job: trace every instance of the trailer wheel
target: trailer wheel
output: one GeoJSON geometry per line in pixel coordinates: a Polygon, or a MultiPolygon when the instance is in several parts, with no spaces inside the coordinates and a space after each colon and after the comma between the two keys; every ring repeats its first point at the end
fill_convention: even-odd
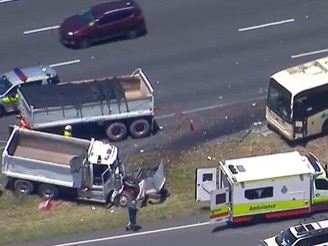
{"type": "Polygon", "coordinates": [[[145,119],[139,119],[137,120],[136,120],[131,124],[129,129],[131,134],[134,138],[142,138],[148,135],[150,131],[150,122],[145,119]]]}
{"type": "Polygon", "coordinates": [[[112,141],[118,141],[122,140],[126,137],[127,133],[127,129],[124,123],[117,122],[108,126],[106,130],[107,137],[112,141]]]}
{"type": "Polygon", "coordinates": [[[33,184],[29,181],[25,180],[16,180],[14,183],[14,189],[17,194],[22,195],[29,195],[33,192],[34,188],[33,184]]]}
{"type": "Polygon", "coordinates": [[[38,189],[38,193],[40,196],[41,197],[45,199],[55,199],[59,196],[58,195],[59,192],[57,187],[53,185],[45,184],[41,184],[38,189]]]}

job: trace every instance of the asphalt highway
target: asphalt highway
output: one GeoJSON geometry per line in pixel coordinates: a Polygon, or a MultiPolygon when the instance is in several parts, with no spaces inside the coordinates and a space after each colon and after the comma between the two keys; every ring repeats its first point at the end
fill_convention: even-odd
{"type": "MultiPolygon", "coordinates": [[[[164,1],[144,0],[138,1],[144,10],[148,28],[147,36],[134,40],[113,42],[99,45],[83,50],[73,50],[63,47],[59,42],[56,28],[66,16],[83,10],[89,6],[102,1],[72,0],[19,0],[10,2],[0,1],[0,28],[1,32],[0,39],[1,71],[5,72],[17,66],[22,67],[32,66],[39,63],[54,65],[61,78],[65,81],[131,73],[137,67],[143,68],[150,78],[155,88],[158,124],[164,128],[159,134],[145,139],[136,141],[128,140],[119,144],[123,148],[128,149],[128,155],[141,151],[151,151],[166,148],[184,148],[210,141],[220,136],[244,129],[263,119],[264,111],[264,101],[269,75],[277,70],[326,55],[328,34],[327,29],[328,18],[326,12],[328,2],[323,0],[251,0],[247,1],[239,0],[224,1],[220,0],[168,0],[164,1]],[[191,131],[188,122],[192,119],[195,131],[191,131]],[[186,121],[181,121],[181,114],[186,121]]],[[[193,245],[217,243],[221,245],[236,245],[242,236],[243,245],[254,245],[256,239],[279,230],[283,224],[277,223],[269,225],[210,234],[207,227],[194,227],[179,234],[179,230],[139,237],[141,243],[151,243],[150,237],[160,243],[167,242],[181,242],[181,245],[193,245]]],[[[8,125],[15,122],[14,116],[8,116],[0,119],[0,148],[8,137],[8,125]]],[[[128,238],[118,242],[114,245],[127,245],[133,238],[128,238]]],[[[66,241],[75,241],[74,236],[66,241]]],[[[98,242],[92,245],[102,245],[98,242]]]]}
{"type": "Polygon", "coordinates": [[[300,219],[286,220],[278,222],[265,222],[257,224],[237,227],[232,228],[223,224],[222,225],[208,224],[207,218],[203,216],[199,217],[180,219],[162,221],[149,224],[142,225],[142,230],[136,233],[129,232],[125,232],[124,229],[105,230],[90,234],[80,234],[72,236],[67,236],[56,238],[35,241],[28,243],[9,245],[13,246],[97,246],[111,245],[120,246],[138,245],[138,246],[155,244],[159,246],[176,245],[192,245],[190,246],[207,245],[234,246],[234,245],[253,246],[258,246],[259,240],[276,235],[282,230],[301,222],[310,221],[313,219],[327,218],[327,214],[322,214],[304,219],[300,219]]]}

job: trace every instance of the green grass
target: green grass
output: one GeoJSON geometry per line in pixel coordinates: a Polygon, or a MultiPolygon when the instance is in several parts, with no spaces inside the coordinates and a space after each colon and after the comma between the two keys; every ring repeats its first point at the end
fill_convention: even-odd
{"type": "MultiPolygon", "coordinates": [[[[194,182],[195,169],[199,167],[211,167],[217,165],[218,160],[286,151],[293,149],[290,147],[282,140],[274,134],[265,136],[253,133],[242,139],[234,139],[221,143],[208,146],[198,147],[182,152],[158,153],[135,156],[131,166],[139,166],[143,163],[149,160],[164,160],[167,179],[167,185],[170,195],[164,203],[160,204],[151,204],[141,209],[138,218],[138,222],[142,224],[148,221],[153,220],[187,216],[206,212],[206,207],[204,208],[194,202],[194,182]]],[[[127,214],[125,210],[120,208],[106,209],[102,206],[93,204],[80,204],[68,202],[64,202],[57,206],[54,206],[51,211],[41,211],[37,209],[41,199],[36,196],[32,196],[24,199],[18,199],[10,192],[5,191],[3,195],[0,199],[0,230],[1,232],[0,243],[6,243],[31,240],[35,239],[74,233],[88,232],[100,229],[119,227],[123,227],[127,221],[127,214]]],[[[294,147],[303,151],[312,151],[320,158],[323,163],[328,163],[328,153],[325,151],[328,147],[328,142],[327,138],[319,138],[308,143],[306,147],[294,147]]]]}

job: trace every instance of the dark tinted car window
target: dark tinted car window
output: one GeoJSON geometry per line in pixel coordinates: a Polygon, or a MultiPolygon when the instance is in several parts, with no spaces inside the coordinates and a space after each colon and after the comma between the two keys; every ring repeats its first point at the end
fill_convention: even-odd
{"type": "Polygon", "coordinates": [[[96,19],[94,15],[91,10],[87,10],[89,11],[86,11],[80,15],[82,22],[86,24],[92,23],[96,19]]]}
{"type": "Polygon", "coordinates": [[[100,19],[98,22],[99,25],[104,25],[109,24],[116,21],[122,20],[126,18],[127,18],[133,14],[133,10],[131,9],[126,9],[128,10],[123,10],[110,13],[101,18],[100,19]]]}
{"type": "Polygon", "coordinates": [[[317,235],[309,238],[309,244],[308,242],[307,246],[317,245],[321,244],[326,243],[328,242],[328,235],[326,232],[325,234],[317,235]]]}

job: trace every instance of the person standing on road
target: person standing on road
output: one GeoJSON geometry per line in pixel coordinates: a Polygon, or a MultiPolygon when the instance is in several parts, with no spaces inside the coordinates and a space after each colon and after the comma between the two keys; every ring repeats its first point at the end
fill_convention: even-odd
{"type": "Polygon", "coordinates": [[[128,204],[128,208],[129,222],[126,227],[126,231],[131,231],[129,230],[135,231],[137,230],[137,226],[136,222],[138,210],[137,206],[137,202],[134,200],[128,204]]]}
{"type": "Polygon", "coordinates": [[[62,134],[66,137],[72,137],[72,129],[71,125],[66,125],[64,129],[64,134],[62,134]]]}

